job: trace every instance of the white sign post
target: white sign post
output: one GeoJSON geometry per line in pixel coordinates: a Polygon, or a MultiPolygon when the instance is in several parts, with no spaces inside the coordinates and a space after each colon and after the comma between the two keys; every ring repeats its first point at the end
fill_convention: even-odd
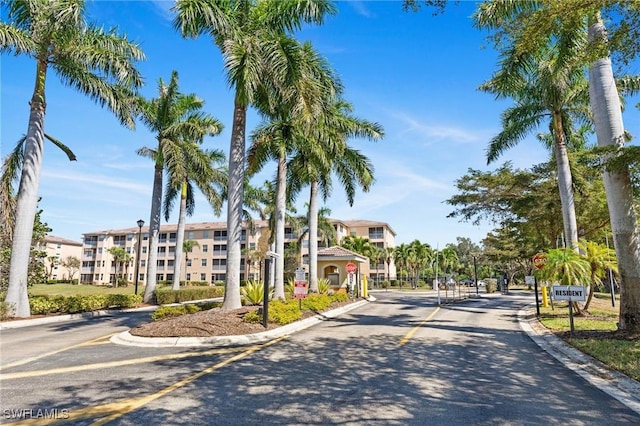
{"type": "Polygon", "coordinates": [[[555,300],[578,301],[586,301],[586,293],[587,287],[583,286],[552,286],[552,295],[555,300]]]}
{"type": "Polygon", "coordinates": [[[573,302],[578,301],[585,301],[587,288],[586,286],[552,286],[552,296],[554,300],[564,300],[568,301],[569,312],[570,320],[570,329],[572,333],[574,331],[573,310],[573,302]]]}

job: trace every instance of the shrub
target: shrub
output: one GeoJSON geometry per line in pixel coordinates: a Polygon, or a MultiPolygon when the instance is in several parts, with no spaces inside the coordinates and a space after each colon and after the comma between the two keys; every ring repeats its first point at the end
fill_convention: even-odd
{"type": "Polygon", "coordinates": [[[105,303],[105,307],[133,308],[142,302],[142,296],[133,294],[111,294],[107,296],[105,303]]]}
{"type": "Polygon", "coordinates": [[[153,321],[158,321],[167,318],[171,318],[181,316],[187,314],[187,310],[186,305],[182,305],[178,306],[161,306],[153,313],[151,317],[153,321]]]}
{"type": "Polygon", "coordinates": [[[256,311],[247,312],[243,317],[243,321],[250,323],[257,323],[261,322],[263,318],[262,315],[262,311],[260,310],[254,310],[256,311]]]}
{"type": "Polygon", "coordinates": [[[35,296],[29,298],[29,303],[32,316],[33,315],[42,315],[52,313],[58,311],[60,307],[55,301],[46,296],[35,296]]]}
{"type": "Polygon", "coordinates": [[[1,303],[0,301],[0,320],[4,320],[7,319],[9,311],[9,306],[6,302],[2,301],[1,303]]]}
{"type": "Polygon", "coordinates": [[[289,279],[285,285],[284,289],[285,293],[286,294],[292,297],[293,297],[295,289],[295,283],[294,279],[289,279]]]}
{"type": "MultiPolygon", "coordinates": [[[[249,305],[258,305],[263,303],[264,297],[264,282],[255,280],[257,281],[248,281],[243,288],[242,286],[240,290],[244,302],[249,305]]],[[[270,289],[269,293],[269,297],[271,297],[272,290],[270,289]]]]}
{"type": "Polygon", "coordinates": [[[156,299],[158,304],[163,304],[180,303],[182,302],[220,297],[224,295],[224,288],[218,287],[198,287],[194,288],[186,288],[178,290],[164,289],[156,289],[156,299]]]}
{"type": "Polygon", "coordinates": [[[492,293],[497,291],[497,280],[493,278],[486,278],[485,280],[484,278],[486,292],[488,293],[492,293]]]}
{"type": "Polygon", "coordinates": [[[299,309],[298,305],[298,301],[294,300],[286,302],[275,300],[269,306],[269,310],[268,315],[269,321],[284,325],[296,321],[302,317],[302,313],[299,309]]]}
{"type": "Polygon", "coordinates": [[[329,296],[320,294],[312,294],[303,299],[302,300],[302,308],[306,310],[310,310],[316,312],[321,311],[326,309],[330,306],[331,302],[331,298],[329,296]]]}
{"type": "Polygon", "coordinates": [[[318,293],[321,294],[328,294],[331,289],[331,283],[329,279],[322,278],[324,279],[318,279],[318,293]]]}
{"type": "Polygon", "coordinates": [[[339,292],[332,294],[330,297],[331,302],[345,302],[349,300],[349,295],[345,292],[339,292]]]}

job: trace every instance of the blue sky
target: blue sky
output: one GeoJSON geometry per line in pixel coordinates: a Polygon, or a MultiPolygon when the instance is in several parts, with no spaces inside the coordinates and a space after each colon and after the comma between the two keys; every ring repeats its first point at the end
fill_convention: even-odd
{"type": "MultiPolygon", "coordinates": [[[[382,124],[387,136],[380,142],[353,140],[352,145],[365,153],[375,165],[376,182],[370,193],[357,193],[353,207],[349,207],[337,182],[327,205],[332,217],[342,219],[366,219],[387,222],[397,233],[396,244],[417,240],[441,247],[463,236],[479,242],[492,227],[488,224],[477,226],[446,218],[453,208],[444,202],[455,193],[454,182],[470,168],[491,171],[507,160],[524,169],[545,160],[549,155],[532,136],[502,156],[498,162],[486,167],[485,150],[490,139],[500,131],[500,113],[510,104],[476,90],[495,70],[497,56],[485,40],[485,35],[471,26],[474,2],[451,3],[444,14],[434,16],[427,8],[417,13],[403,12],[401,1],[338,1],[339,14],[328,18],[324,26],[307,28],[297,34],[297,39],[310,41],[332,64],[345,85],[345,99],[352,103],[355,115],[382,124]]],[[[136,148],[154,145],[154,135],[140,124],[134,132],[120,126],[111,113],[60,83],[52,70],[47,79],[46,131],[72,148],[79,161],[71,162],[51,144],[46,144],[40,188],[43,219],[53,230],[51,234],[79,241],[83,233],[136,226],[138,218],[149,222],[153,168],[151,160],[135,155],[136,148]]],[[[220,53],[208,37],[185,41],[171,26],[170,1],[98,1],[89,4],[90,19],[106,27],[116,26],[132,40],[140,43],[148,59],[138,65],[147,82],[140,92],[147,97],[157,97],[158,78],[168,81],[172,70],[178,70],[181,92],[194,93],[205,100],[205,110],[227,126],[220,136],[206,139],[204,146],[228,151],[234,96],[225,81],[220,53]]],[[[0,155],[4,157],[27,130],[28,104],[33,88],[35,64],[27,58],[1,56],[0,155]]],[[[187,222],[225,221],[226,213],[217,218],[200,196],[194,215],[187,222]]],[[[636,102],[630,102],[624,123],[632,134],[640,134],[636,102]]],[[[274,174],[275,163],[253,181],[258,185],[274,174]]],[[[254,111],[248,118],[248,132],[260,122],[254,111]]],[[[304,191],[299,198],[299,214],[308,196],[304,191]]],[[[178,221],[175,213],[169,223],[178,221]]]]}

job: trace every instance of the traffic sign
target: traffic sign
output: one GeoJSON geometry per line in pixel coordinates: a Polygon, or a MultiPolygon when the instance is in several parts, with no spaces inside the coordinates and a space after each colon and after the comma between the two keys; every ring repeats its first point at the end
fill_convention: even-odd
{"type": "Polygon", "coordinates": [[[299,299],[306,298],[307,294],[307,282],[305,281],[295,281],[294,284],[294,299],[299,299]]]}
{"type": "Polygon", "coordinates": [[[533,258],[533,265],[538,269],[542,269],[545,265],[547,261],[547,257],[545,253],[537,253],[533,258]]]}
{"type": "Polygon", "coordinates": [[[346,272],[349,274],[355,274],[357,271],[357,266],[353,263],[347,263],[346,268],[346,272]]]}

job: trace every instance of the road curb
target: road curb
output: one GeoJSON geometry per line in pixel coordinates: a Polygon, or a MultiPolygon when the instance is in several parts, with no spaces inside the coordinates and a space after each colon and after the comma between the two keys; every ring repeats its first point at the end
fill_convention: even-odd
{"type": "Polygon", "coordinates": [[[521,327],[537,345],[556,359],[569,369],[573,371],[587,381],[640,415],[640,382],[633,379],[617,371],[613,370],[594,358],[581,352],[567,344],[541,325],[533,313],[533,308],[528,307],[518,311],[518,320],[521,327]]]}
{"type": "Polygon", "coordinates": [[[224,336],[200,337],[143,337],[131,335],[129,331],[123,332],[112,337],[110,341],[115,344],[122,345],[144,347],[216,347],[239,346],[263,343],[310,327],[328,319],[333,318],[369,303],[369,300],[362,300],[357,302],[298,321],[267,331],[246,335],[224,336]]]}

